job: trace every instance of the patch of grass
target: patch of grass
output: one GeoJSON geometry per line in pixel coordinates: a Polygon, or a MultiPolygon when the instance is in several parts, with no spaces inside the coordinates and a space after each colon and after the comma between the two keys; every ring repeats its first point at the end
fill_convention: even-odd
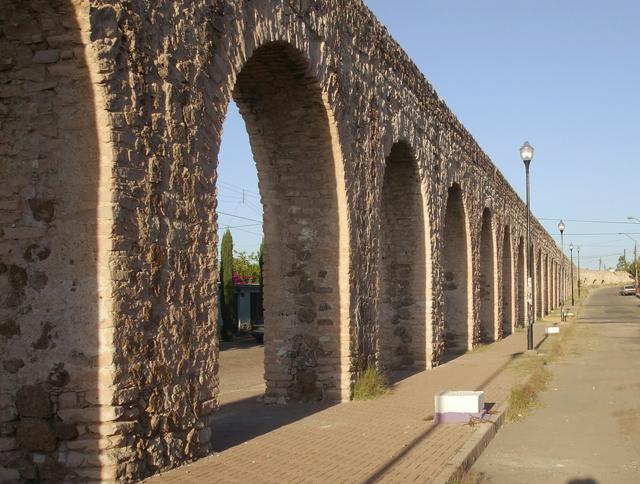
{"type": "Polygon", "coordinates": [[[551,372],[546,367],[546,363],[543,358],[532,357],[529,364],[534,368],[525,382],[517,385],[511,389],[508,400],[509,406],[507,413],[507,418],[511,421],[519,420],[528,414],[538,403],[538,394],[545,389],[552,376],[551,372]]]}
{"type": "Polygon", "coordinates": [[[486,343],[480,342],[474,346],[471,352],[475,353],[479,353],[484,352],[490,349],[491,345],[486,343]]]}
{"type": "Polygon", "coordinates": [[[572,324],[562,326],[561,333],[546,339],[539,349],[539,353],[533,356],[527,355],[515,359],[510,366],[512,370],[526,378],[524,382],[513,387],[510,392],[508,401],[509,407],[506,418],[512,421],[523,419],[538,403],[538,394],[544,390],[551,379],[552,374],[547,365],[558,360],[570,352],[570,342],[578,330],[578,325],[572,324]]]}
{"type": "Polygon", "coordinates": [[[388,384],[384,376],[377,370],[369,366],[366,370],[358,375],[355,383],[353,396],[354,400],[367,400],[374,399],[386,393],[388,389],[388,384]]]}

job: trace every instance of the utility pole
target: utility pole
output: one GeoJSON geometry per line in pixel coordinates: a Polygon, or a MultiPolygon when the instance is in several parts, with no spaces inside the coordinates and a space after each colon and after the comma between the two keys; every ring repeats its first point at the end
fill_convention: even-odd
{"type": "Polygon", "coordinates": [[[571,282],[571,292],[572,306],[575,306],[574,295],[574,284],[573,263],[573,256],[572,258],[573,248],[574,248],[572,243],[570,243],[570,266],[571,272],[570,270],[571,282]]]}
{"type": "Polygon", "coordinates": [[[580,268],[580,247],[577,247],[577,252],[578,258],[577,262],[579,263],[577,265],[578,275],[577,287],[578,291],[578,297],[580,298],[581,287],[580,268]]]}
{"type": "MultiPolygon", "coordinates": [[[[637,243],[636,239],[627,234],[623,233],[618,234],[623,235],[630,239],[634,242],[634,260],[635,280],[635,284],[636,292],[637,294],[638,282],[638,271],[637,250],[637,243]]],[[[628,218],[632,218],[634,217],[630,217],[628,218]]]]}
{"type": "Polygon", "coordinates": [[[638,244],[634,239],[633,244],[633,266],[636,271],[636,292],[638,292],[638,254],[637,250],[638,248],[638,244]]]}

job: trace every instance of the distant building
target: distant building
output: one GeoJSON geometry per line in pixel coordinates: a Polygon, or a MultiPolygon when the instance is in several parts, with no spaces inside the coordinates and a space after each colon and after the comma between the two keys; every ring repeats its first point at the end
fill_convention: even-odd
{"type": "MultiPolygon", "coordinates": [[[[241,324],[244,325],[254,325],[258,323],[262,323],[262,297],[261,286],[256,283],[251,283],[247,284],[235,284],[235,297],[234,295],[236,320],[234,323],[234,331],[238,331],[241,324]]],[[[221,296],[218,299],[218,325],[222,326],[222,320],[220,308],[220,304],[221,296]]]]}

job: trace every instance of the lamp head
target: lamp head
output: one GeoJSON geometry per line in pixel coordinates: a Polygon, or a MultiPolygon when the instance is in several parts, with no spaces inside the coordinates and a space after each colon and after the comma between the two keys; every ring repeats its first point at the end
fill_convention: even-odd
{"type": "Polygon", "coordinates": [[[534,148],[530,145],[528,141],[525,141],[525,142],[520,149],[520,154],[521,158],[525,164],[527,164],[532,160],[534,152],[534,148]]]}
{"type": "Polygon", "coordinates": [[[574,247],[572,243],[570,243],[570,247],[569,245],[570,251],[572,251],[574,247]]]}
{"type": "Polygon", "coordinates": [[[558,228],[561,233],[563,233],[565,229],[565,225],[563,221],[561,219],[560,222],[558,224],[558,228]]]}

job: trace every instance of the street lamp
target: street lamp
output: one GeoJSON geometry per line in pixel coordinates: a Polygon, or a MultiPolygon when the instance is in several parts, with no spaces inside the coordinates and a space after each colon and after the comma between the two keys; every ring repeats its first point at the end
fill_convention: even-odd
{"type": "Polygon", "coordinates": [[[572,243],[570,243],[570,256],[571,268],[570,266],[571,272],[571,290],[572,306],[576,305],[575,304],[574,299],[574,285],[573,264],[573,260],[572,256],[573,250],[574,247],[572,243]]]}
{"type": "MultiPolygon", "coordinates": [[[[637,243],[636,239],[624,233],[620,233],[620,235],[624,235],[633,241],[634,241],[634,258],[635,280],[635,284],[636,292],[637,294],[638,284],[638,270],[637,249],[637,243]]],[[[628,219],[632,219],[639,220],[634,217],[628,217],[628,219]]]]}
{"type": "Polygon", "coordinates": [[[527,271],[528,269],[527,280],[528,284],[527,291],[528,308],[527,343],[527,350],[534,350],[533,339],[533,334],[534,312],[533,305],[532,282],[533,267],[532,264],[532,252],[530,230],[530,180],[529,169],[530,163],[533,157],[534,150],[527,140],[520,149],[520,156],[525,165],[526,177],[526,192],[527,214],[527,254],[528,258],[527,271]]]}
{"type": "Polygon", "coordinates": [[[581,290],[581,286],[580,267],[580,248],[578,245],[577,250],[577,256],[578,254],[577,260],[578,278],[577,282],[578,296],[580,299],[581,290]]]}
{"type": "Polygon", "coordinates": [[[558,228],[560,232],[561,238],[561,250],[562,254],[561,259],[561,275],[560,280],[561,316],[561,321],[565,321],[564,300],[565,295],[564,270],[564,258],[563,237],[563,233],[565,229],[565,224],[561,219],[558,224],[558,228]]]}

